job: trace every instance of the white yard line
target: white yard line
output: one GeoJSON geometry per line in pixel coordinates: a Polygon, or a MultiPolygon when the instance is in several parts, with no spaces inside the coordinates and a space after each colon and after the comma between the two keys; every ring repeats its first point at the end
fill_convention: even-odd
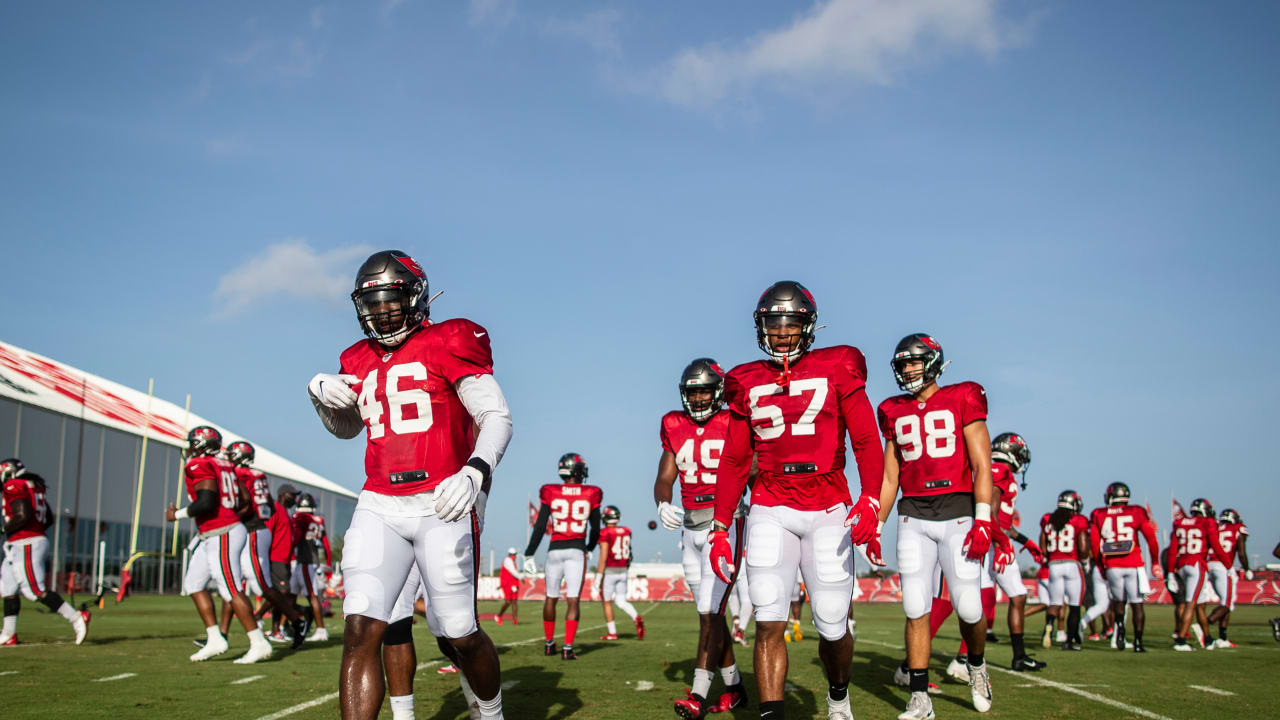
{"type": "MultiPolygon", "coordinates": [[[[1019,672],[1003,668],[987,663],[989,669],[1030,681],[1037,685],[1054,688],[1123,710],[1129,713],[1154,720],[1173,720],[1166,716],[1160,715],[1142,708],[1099,695],[1067,684],[1043,679],[1031,674],[1019,672]]],[[[901,650],[905,649],[900,645],[862,638],[859,642],[901,650]]],[[[933,655],[945,658],[950,656],[944,653],[934,651],[933,655]]]]}
{"type": "Polygon", "coordinates": [[[19,674],[20,671],[14,670],[10,670],[8,671],[0,671],[0,676],[3,676],[19,674]]]}
{"type": "Polygon", "coordinates": [[[262,679],[266,677],[265,675],[255,675],[247,677],[232,681],[231,684],[241,685],[256,681],[262,679]]]}
{"type": "Polygon", "coordinates": [[[137,673],[123,673],[117,675],[94,679],[90,682],[109,682],[133,677],[137,677],[137,673]]]}
{"type": "Polygon", "coordinates": [[[1188,685],[1189,688],[1195,689],[1214,694],[1224,696],[1234,696],[1236,693],[1209,686],[1195,685],[1188,685]]]}
{"type": "MultiPolygon", "coordinates": [[[[321,705],[338,698],[338,693],[334,692],[294,706],[289,707],[277,712],[257,718],[259,720],[278,720],[306,709],[321,705]]],[[[546,640],[542,635],[528,639],[501,644],[496,647],[512,647],[529,644],[546,640]]],[[[436,660],[422,663],[417,666],[418,670],[440,664],[444,660],[436,660]]],[[[604,623],[579,629],[578,632],[586,632],[606,627],[604,623]]],[[[658,603],[654,603],[644,611],[648,612],[657,607],[658,603]]]]}

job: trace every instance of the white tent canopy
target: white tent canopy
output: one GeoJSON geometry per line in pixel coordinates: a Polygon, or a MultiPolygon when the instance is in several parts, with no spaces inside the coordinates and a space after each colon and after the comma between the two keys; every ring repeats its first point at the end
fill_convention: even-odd
{"type": "MultiPolygon", "coordinates": [[[[4,342],[0,340],[0,396],[78,418],[82,413],[85,420],[139,436],[146,434],[150,440],[185,448],[187,428],[203,425],[213,426],[222,433],[225,445],[246,438],[193,413],[184,428],[185,409],[155,396],[151,400],[149,417],[146,394],[4,342]]],[[[357,496],[345,488],[272,452],[250,439],[256,451],[254,466],[267,474],[352,498],[357,496]]]]}

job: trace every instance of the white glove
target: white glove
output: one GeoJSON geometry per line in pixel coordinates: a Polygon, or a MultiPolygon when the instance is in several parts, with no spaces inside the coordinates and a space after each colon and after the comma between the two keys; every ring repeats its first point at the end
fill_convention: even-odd
{"type": "Polygon", "coordinates": [[[661,502],[658,506],[658,512],[660,521],[665,528],[671,530],[676,530],[682,527],[684,515],[684,509],[673,506],[670,502],[661,502]]]}
{"type": "Polygon", "coordinates": [[[534,557],[526,557],[523,565],[525,574],[536,575],[537,571],[536,561],[534,557]]]}
{"type": "Polygon", "coordinates": [[[443,522],[455,522],[471,511],[480,492],[482,475],[480,471],[470,466],[463,466],[458,472],[443,480],[435,489],[435,499],[434,508],[437,515],[443,522]]]}
{"type": "Polygon", "coordinates": [[[332,409],[347,409],[353,407],[357,401],[357,395],[350,386],[361,381],[356,376],[347,374],[333,374],[319,373],[312,378],[308,386],[310,393],[324,405],[332,409]]]}
{"type": "Polygon", "coordinates": [[[1245,570],[1244,576],[1246,580],[1251,581],[1254,579],[1254,574],[1252,570],[1245,570]]]}

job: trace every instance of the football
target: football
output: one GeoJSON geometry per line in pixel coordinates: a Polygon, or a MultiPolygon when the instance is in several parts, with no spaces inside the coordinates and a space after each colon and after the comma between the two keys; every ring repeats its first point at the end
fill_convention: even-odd
{"type": "Polygon", "coordinates": [[[651,530],[656,530],[657,526],[657,522],[653,520],[650,520],[647,524],[648,528],[651,530]]]}

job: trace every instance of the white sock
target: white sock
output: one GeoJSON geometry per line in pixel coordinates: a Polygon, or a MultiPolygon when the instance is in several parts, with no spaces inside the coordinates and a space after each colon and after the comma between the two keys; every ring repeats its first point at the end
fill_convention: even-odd
{"type": "Polygon", "coordinates": [[[255,628],[247,633],[251,646],[256,646],[268,644],[268,643],[261,628],[255,628]]]}
{"type": "Polygon", "coordinates": [[[77,611],[71,606],[71,604],[64,601],[57,610],[58,614],[74,624],[76,620],[81,617],[77,611]]]}
{"type": "Polygon", "coordinates": [[[704,698],[708,697],[714,675],[710,670],[695,667],[692,694],[698,695],[704,698]]]}
{"type": "Polygon", "coordinates": [[[726,686],[733,686],[741,683],[741,678],[736,665],[737,664],[721,668],[720,673],[726,686]]]}
{"type": "Polygon", "coordinates": [[[610,634],[616,634],[617,632],[616,623],[613,621],[608,621],[607,624],[607,629],[610,634]]]}
{"type": "Polygon", "coordinates": [[[464,695],[464,699],[469,707],[476,704],[478,699],[470,686],[464,673],[459,669],[458,676],[461,689],[464,695]]]}
{"type": "Polygon", "coordinates": [[[211,625],[206,628],[208,642],[213,643],[226,642],[221,633],[217,625],[211,625]]]}
{"type": "Polygon", "coordinates": [[[10,615],[3,618],[3,629],[0,631],[0,635],[11,636],[16,633],[17,615],[10,615]]]}
{"type": "Polygon", "coordinates": [[[411,694],[400,696],[390,696],[390,705],[393,712],[393,720],[414,720],[414,696],[411,694]]]}
{"type": "Polygon", "coordinates": [[[632,604],[623,597],[616,597],[614,601],[616,606],[629,616],[633,622],[637,618],[638,613],[632,604]]]}
{"type": "Polygon", "coordinates": [[[502,709],[502,700],[501,689],[493,699],[487,701],[476,698],[476,702],[482,718],[488,718],[502,720],[503,716],[502,709]]]}

